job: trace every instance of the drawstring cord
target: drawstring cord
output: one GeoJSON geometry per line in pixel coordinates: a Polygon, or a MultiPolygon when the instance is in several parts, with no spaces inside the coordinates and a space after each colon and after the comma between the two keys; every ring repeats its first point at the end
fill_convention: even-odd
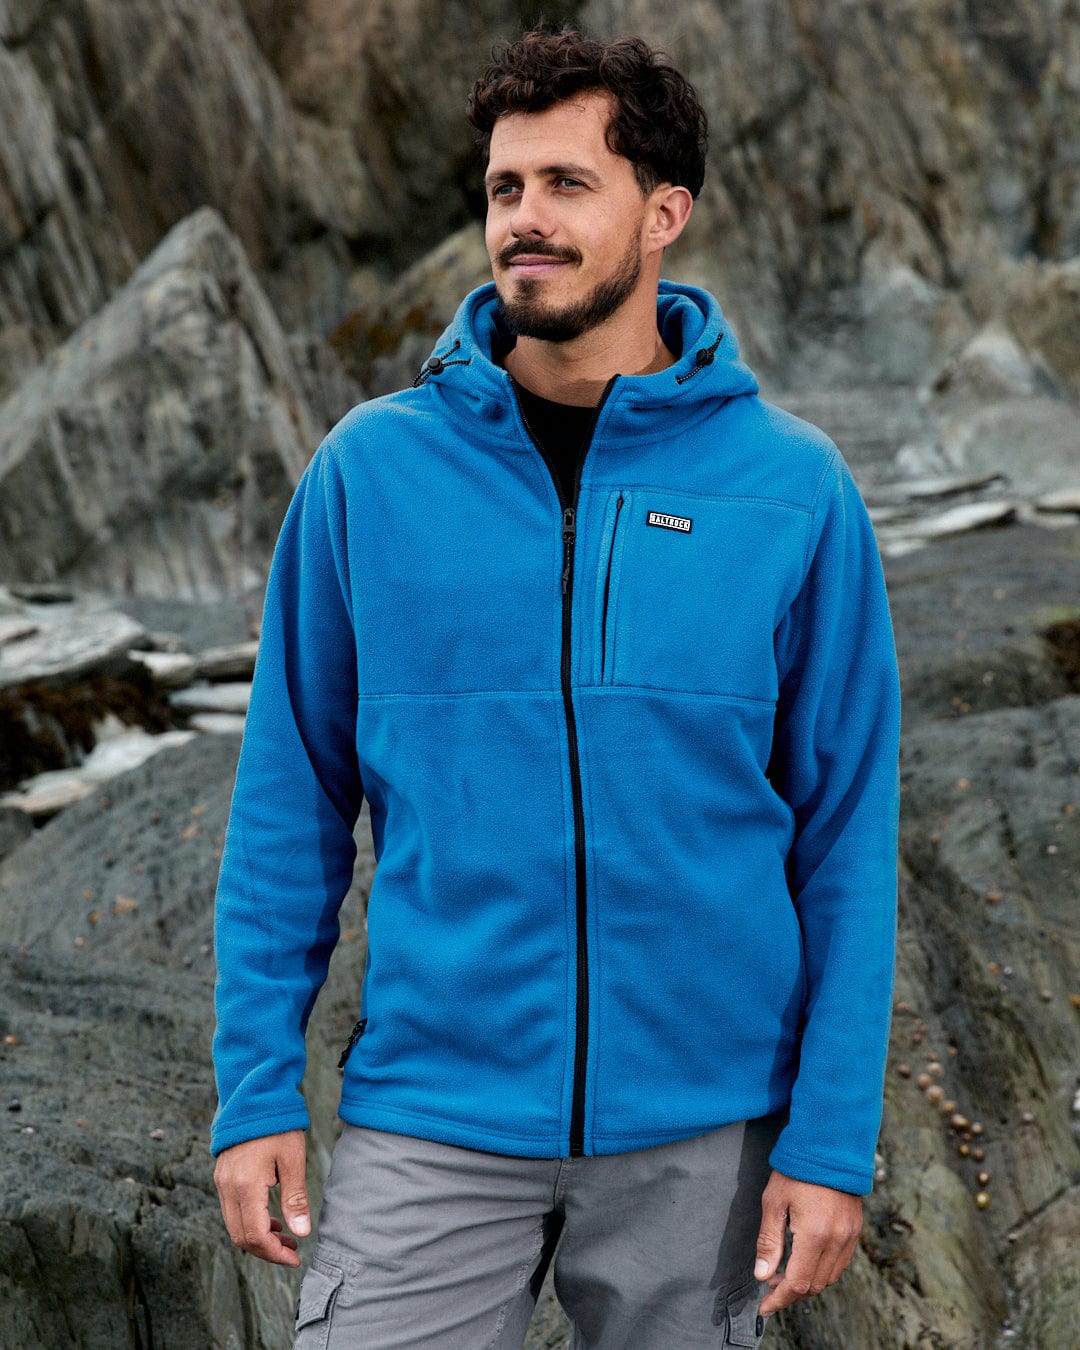
{"type": "Polygon", "coordinates": [[[724,334],[722,330],[711,347],[699,349],[696,354],[694,365],[690,371],[676,378],[676,382],[681,384],[689,380],[714,361],[716,350],[720,343],[724,334]]]}
{"type": "Polygon", "coordinates": [[[464,358],[453,360],[448,359],[461,348],[461,342],[459,338],[454,343],[452,347],[442,354],[433,354],[422,366],[413,383],[412,388],[420,387],[429,376],[440,374],[448,366],[462,364],[470,364],[472,358],[464,358]]]}

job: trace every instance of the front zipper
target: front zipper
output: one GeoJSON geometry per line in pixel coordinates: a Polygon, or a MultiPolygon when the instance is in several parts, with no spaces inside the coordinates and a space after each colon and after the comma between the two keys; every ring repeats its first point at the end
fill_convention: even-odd
{"type": "Polygon", "coordinates": [[[616,502],[615,519],[613,525],[604,585],[601,624],[601,658],[600,675],[601,683],[605,683],[608,612],[611,578],[616,539],[621,511],[624,503],[624,499],[621,492],[616,502]]]}
{"type": "Polygon", "coordinates": [[[589,996],[584,820],[576,728],[571,691],[571,644],[574,546],[576,535],[576,513],[582,469],[602,410],[617,380],[617,375],[611,377],[600,398],[577,460],[571,505],[567,505],[563,498],[556,470],[522,414],[529,435],[548,468],[562,509],[561,532],[563,547],[563,564],[561,576],[562,604],[562,636],[560,676],[566,723],[573,803],[576,901],[576,1004],[574,1072],[569,1140],[569,1156],[578,1158],[584,1154],[585,1095],[588,1046],[589,996]]]}

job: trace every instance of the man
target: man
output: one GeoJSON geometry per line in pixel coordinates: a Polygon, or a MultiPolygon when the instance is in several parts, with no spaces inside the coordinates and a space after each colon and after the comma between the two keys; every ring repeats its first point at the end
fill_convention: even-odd
{"type": "Polygon", "coordinates": [[[310,1232],[304,1181],[303,1027],[325,975],[354,858],[352,832],[366,792],[376,858],[360,1019],[343,1053],[343,1121],[297,1314],[298,1346],[519,1347],[556,1238],[555,1283],[581,1348],[757,1345],[769,1314],[834,1282],[852,1258],[872,1181],[893,981],[898,709],[896,665],[880,566],[867,516],[837,450],[820,431],[764,402],[715,301],[703,291],[659,281],[662,254],[684,229],[704,174],[705,118],[687,81],[639,40],[599,43],[567,31],[529,34],[501,50],[473,88],[468,108],[486,156],[487,238],[495,282],[467,296],[412,389],[356,407],[328,435],[301,482],[279,540],[219,886],[216,1177],[232,1240],[267,1260],[298,1266],[295,1236],[310,1232]],[[268,1189],[278,1183],[286,1228],[267,1214],[268,1189]]]}

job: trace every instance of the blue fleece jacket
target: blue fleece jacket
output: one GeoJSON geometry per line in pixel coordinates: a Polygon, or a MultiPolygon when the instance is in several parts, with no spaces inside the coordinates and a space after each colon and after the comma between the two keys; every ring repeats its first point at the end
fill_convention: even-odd
{"type": "Polygon", "coordinates": [[[277,542],[216,907],[218,1108],[211,1150],[310,1123],[301,1092],[306,1024],[338,935],[338,910],[354,867],[354,825],[366,793],[377,866],[368,909],[369,948],[359,1031],[345,1063],[340,1112],[347,1122],[503,1153],[540,1157],[615,1153],[662,1143],[790,1106],[770,1163],[786,1175],[863,1195],[871,1189],[894,979],[899,682],[882,574],[868,517],[841,457],[824,433],[763,400],[714,299],[699,289],[661,282],[657,323],[678,364],[658,374],[614,378],[601,405],[573,501],[565,503],[520,414],[507,372],[491,358],[500,336],[493,285],[468,295],[414,388],[354,407],[325,438],[298,488],[277,542]]]}

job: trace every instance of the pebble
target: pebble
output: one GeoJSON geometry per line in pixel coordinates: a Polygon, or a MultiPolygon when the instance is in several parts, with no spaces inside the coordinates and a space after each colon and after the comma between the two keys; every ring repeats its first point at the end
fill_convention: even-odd
{"type": "Polygon", "coordinates": [[[977,1174],[977,1178],[979,1185],[984,1187],[989,1183],[991,1174],[987,1170],[982,1170],[977,1174]]]}
{"type": "Polygon", "coordinates": [[[926,1066],[926,1071],[936,1077],[942,1077],[944,1073],[943,1067],[939,1061],[933,1059],[928,1062],[926,1066]]]}
{"type": "Polygon", "coordinates": [[[916,1080],[917,1085],[920,1089],[927,1090],[931,1085],[933,1080],[928,1073],[923,1072],[919,1074],[916,1080]]]}
{"type": "Polygon", "coordinates": [[[17,1113],[21,1111],[22,1107],[21,1103],[18,1099],[10,1101],[7,1108],[9,1112],[17,1113]]]}
{"type": "Polygon", "coordinates": [[[984,1127],[982,1123],[978,1121],[973,1121],[970,1127],[971,1133],[976,1136],[982,1135],[984,1132],[984,1127]]]}
{"type": "Polygon", "coordinates": [[[990,1196],[986,1191],[981,1190],[975,1194],[975,1203],[977,1208],[984,1209],[988,1207],[990,1203],[990,1196]]]}
{"type": "Polygon", "coordinates": [[[907,1063],[900,1063],[897,1067],[897,1073],[903,1078],[907,1079],[911,1077],[912,1069],[907,1063]]]}
{"type": "Polygon", "coordinates": [[[940,1103],[944,1096],[944,1090],[938,1085],[934,1084],[926,1090],[927,1099],[932,1103],[936,1105],[940,1103]]]}
{"type": "Polygon", "coordinates": [[[951,1099],[946,1099],[940,1102],[940,1109],[943,1115],[951,1115],[956,1111],[957,1103],[951,1099]]]}
{"type": "Polygon", "coordinates": [[[991,904],[996,904],[1000,902],[1003,897],[1001,892],[998,890],[991,890],[987,892],[985,897],[987,902],[991,904]]]}
{"type": "Polygon", "coordinates": [[[979,1146],[972,1149],[972,1156],[975,1161],[982,1161],[985,1156],[985,1150],[979,1146]]]}
{"type": "Polygon", "coordinates": [[[960,1142],[957,1146],[957,1151],[960,1156],[965,1157],[969,1156],[970,1150],[970,1145],[965,1142],[960,1142]]]}
{"type": "Polygon", "coordinates": [[[4,1034],[3,1041],[5,1045],[14,1047],[20,1045],[21,1041],[20,1037],[13,1033],[4,1034]]]}
{"type": "Polygon", "coordinates": [[[20,1132],[25,1135],[34,1135],[36,1132],[35,1127],[30,1125],[22,1127],[20,1132]]]}
{"type": "Polygon", "coordinates": [[[165,1136],[164,1130],[160,1128],[156,1128],[150,1132],[151,1139],[158,1141],[163,1140],[165,1136]]]}
{"type": "Polygon", "coordinates": [[[967,1130],[971,1124],[965,1116],[958,1112],[951,1115],[949,1123],[952,1128],[957,1131],[967,1130]]]}
{"type": "Polygon", "coordinates": [[[1040,992],[1041,999],[1048,1002],[1052,1000],[1052,991],[1048,989],[1042,989],[1040,992]]]}
{"type": "Polygon", "coordinates": [[[1030,1111],[1024,1111],[1021,1115],[1021,1122],[1027,1124],[1033,1123],[1035,1119],[1034,1114],[1030,1111]]]}

